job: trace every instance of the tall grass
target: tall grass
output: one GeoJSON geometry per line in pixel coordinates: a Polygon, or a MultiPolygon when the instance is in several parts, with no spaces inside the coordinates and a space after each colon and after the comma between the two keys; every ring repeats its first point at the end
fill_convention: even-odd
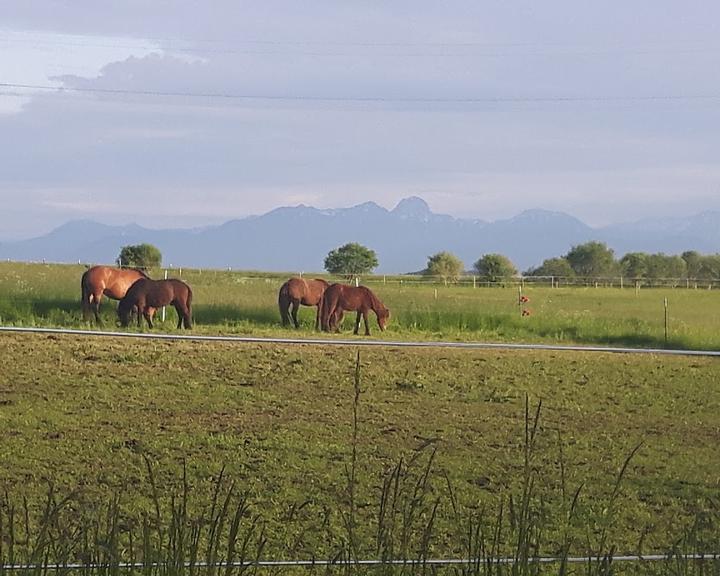
{"type": "MultiPolygon", "coordinates": [[[[523,293],[531,300],[522,307],[530,311],[530,316],[521,317],[517,289],[513,287],[434,286],[422,283],[383,282],[377,278],[365,278],[372,288],[392,310],[392,320],[386,338],[455,339],[485,339],[505,341],[566,342],[629,345],[645,347],[720,348],[720,335],[715,328],[714,318],[720,315],[720,299],[716,291],[679,288],[634,289],[579,287],[557,288],[527,286],[523,293]],[[663,300],[669,300],[669,340],[665,343],[663,300]]],[[[185,269],[169,271],[171,276],[180,276],[193,287],[196,330],[202,333],[287,334],[281,327],[277,304],[277,291],[287,276],[267,273],[185,269]]],[[[0,263],[0,324],[74,327],[89,326],[81,317],[79,283],[84,267],[75,265],[0,263]]],[[[104,324],[114,326],[116,302],[106,299],[101,306],[104,324]]],[[[307,331],[313,326],[314,310],[302,307],[300,318],[307,331]]],[[[169,307],[167,322],[157,330],[172,331],[176,323],[175,310],[169,307]]],[[[152,270],[151,276],[163,277],[163,270],[152,270]]]]}
{"type": "MultiPolygon", "coordinates": [[[[427,443],[383,473],[373,509],[372,537],[362,540],[357,529],[357,504],[353,495],[357,482],[357,453],[354,449],[347,470],[347,493],[336,501],[336,512],[344,519],[342,529],[328,528],[334,546],[324,551],[335,565],[300,568],[303,573],[326,573],[404,575],[447,573],[462,576],[536,576],[547,573],[604,576],[620,573],[684,576],[718,574],[720,559],[691,560],[687,555],[717,551],[720,544],[720,514],[717,507],[701,514],[682,532],[664,562],[617,566],[611,532],[624,480],[639,446],[627,456],[613,482],[600,523],[584,549],[574,537],[578,515],[581,487],[569,492],[563,484],[565,518],[564,537],[559,548],[551,548],[544,535],[549,512],[537,489],[544,477],[537,461],[542,403],[532,407],[526,398],[521,476],[518,490],[501,494],[498,508],[464,506],[456,501],[451,478],[435,467],[437,448],[427,443]],[[430,564],[430,559],[447,553],[439,542],[445,537],[467,562],[443,567],[430,564]],[[435,532],[435,518],[445,507],[455,518],[456,531],[445,535],[435,532]],[[569,565],[570,553],[589,556],[585,565],[569,565]],[[364,567],[358,561],[369,556],[383,561],[376,567],[364,567]],[[556,556],[556,562],[547,565],[540,561],[543,556],[556,556]]],[[[147,457],[145,488],[151,505],[148,510],[131,512],[121,492],[102,503],[88,501],[80,490],[61,496],[49,485],[42,503],[5,493],[0,501],[0,574],[64,574],[101,575],[140,574],[149,576],[301,573],[289,567],[260,567],[269,546],[263,502],[252,502],[221,469],[206,492],[192,487],[184,464],[179,488],[158,486],[154,466],[147,457]]],[[[353,435],[359,433],[360,387],[356,378],[353,435]]],[[[296,559],[297,542],[281,551],[282,559],[296,559]]],[[[298,516],[290,515],[285,521],[302,523],[298,516]]],[[[300,533],[311,527],[299,525],[300,533]]]]}
{"type": "MultiPolygon", "coordinates": [[[[538,462],[537,439],[541,431],[541,402],[534,408],[526,401],[520,489],[502,494],[497,509],[458,504],[451,478],[436,468],[436,448],[427,443],[383,473],[372,513],[364,517],[372,520],[371,538],[361,539],[357,527],[357,504],[353,496],[356,483],[367,480],[355,476],[357,460],[352,456],[347,471],[347,493],[337,500],[335,512],[344,519],[342,529],[328,528],[333,546],[324,551],[336,566],[302,568],[302,572],[399,575],[449,573],[465,576],[535,576],[547,573],[605,576],[616,573],[684,575],[718,574],[719,559],[691,560],[686,555],[718,550],[720,543],[720,516],[717,507],[701,514],[679,535],[665,562],[618,566],[613,562],[616,551],[611,534],[622,485],[638,446],[626,457],[612,485],[599,526],[583,547],[574,536],[579,520],[580,487],[566,494],[564,537],[558,549],[545,539],[548,505],[539,495],[538,485],[544,480],[538,462]],[[441,567],[429,564],[431,558],[448,553],[447,549],[456,549],[467,562],[461,565],[441,567]],[[445,507],[455,518],[455,531],[449,534],[436,533],[435,518],[445,507]],[[567,561],[571,553],[589,556],[587,564],[570,566],[567,561]],[[370,569],[357,562],[369,556],[384,562],[370,569]],[[556,556],[554,564],[541,564],[541,556],[556,556]],[[442,546],[440,540],[449,538],[450,546],[442,546]]],[[[295,572],[290,568],[260,566],[270,544],[265,529],[267,519],[262,501],[253,501],[220,469],[208,491],[193,488],[183,465],[180,487],[158,486],[151,461],[147,458],[145,488],[151,505],[146,511],[131,511],[121,492],[101,503],[88,500],[80,490],[61,496],[49,485],[42,503],[5,493],[0,501],[0,574],[67,574],[100,575],[141,574],[149,576],[191,575],[219,575],[295,572]]],[[[297,542],[278,553],[291,560],[299,546],[297,542]]],[[[302,523],[299,517],[290,515],[285,521],[302,523]]],[[[300,534],[312,527],[299,525],[300,534]]],[[[359,411],[358,385],[355,403],[359,411]]]]}

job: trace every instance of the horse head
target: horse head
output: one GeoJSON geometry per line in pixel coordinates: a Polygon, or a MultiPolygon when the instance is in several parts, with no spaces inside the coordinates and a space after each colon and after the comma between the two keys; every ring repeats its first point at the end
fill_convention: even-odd
{"type": "Polygon", "coordinates": [[[133,306],[127,299],[123,298],[118,305],[117,312],[121,327],[127,327],[130,323],[133,306]]]}
{"type": "Polygon", "coordinates": [[[390,311],[386,308],[382,308],[376,312],[378,325],[381,331],[385,331],[387,323],[390,317],[390,311]]]}

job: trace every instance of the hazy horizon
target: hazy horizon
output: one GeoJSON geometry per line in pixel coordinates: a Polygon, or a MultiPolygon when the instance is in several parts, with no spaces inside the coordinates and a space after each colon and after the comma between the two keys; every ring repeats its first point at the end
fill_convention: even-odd
{"type": "MultiPolygon", "coordinates": [[[[104,221],[100,218],[77,218],[68,220],[31,236],[13,238],[9,237],[0,237],[0,243],[21,241],[41,237],[65,225],[75,222],[88,221],[103,225],[120,227],[137,225],[150,230],[166,230],[171,227],[159,225],[145,225],[135,221],[104,221]]],[[[435,210],[428,204],[430,211],[435,215],[447,215],[459,220],[481,220],[490,224],[506,220],[510,220],[526,212],[539,211],[559,213],[576,219],[592,228],[599,230],[607,226],[622,225],[631,225],[642,220],[612,222],[596,226],[591,225],[574,215],[560,210],[549,210],[542,208],[524,208],[516,213],[506,217],[491,219],[458,216],[435,210]]],[[[334,206],[322,207],[305,204],[300,204],[274,207],[266,212],[222,219],[215,222],[208,222],[183,226],[174,226],[171,228],[184,229],[199,229],[222,225],[228,222],[263,216],[277,209],[306,207],[319,210],[338,210],[349,209],[360,205],[366,202],[344,206],[334,206]]],[[[391,212],[399,203],[385,204],[372,201],[365,201],[375,204],[391,212]]],[[[684,215],[680,213],[667,218],[681,218],[685,216],[695,216],[703,212],[684,215]]],[[[410,196],[399,200],[405,200],[411,198],[419,198],[425,202],[424,198],[416,196],[410,196]]]]}

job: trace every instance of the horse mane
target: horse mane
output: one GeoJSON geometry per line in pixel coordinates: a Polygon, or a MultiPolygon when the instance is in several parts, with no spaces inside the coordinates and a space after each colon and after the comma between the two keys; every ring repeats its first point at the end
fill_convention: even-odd
{"type": "Polygon", "coordinates": [[[141,274],[142,277],[146,279],[150,279],[150,278],[146,272],[142,269],[138,267],[133,267],[132,270],[134,270],[140,274],[141,274]]]}
{"type": "Polygon", "coordinates": [[[387,310],[385,306],[373,292],[368,288],[366,288],[367,293],[371,301],[371,305],[376,312],[381,311],[383,312],[387,310]]]}

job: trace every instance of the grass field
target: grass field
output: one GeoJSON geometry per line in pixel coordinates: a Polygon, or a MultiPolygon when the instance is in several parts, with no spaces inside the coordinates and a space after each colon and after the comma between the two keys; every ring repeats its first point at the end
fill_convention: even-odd
{"type": "MultiPolygon", "coordinates": [[[[357,528],[365,555],[372,556],[382,481],[397,462],[415,459],[415,473],[427,464],[431,450],[437,450],[430,472],[426,503],[439,503],[431,542],[434,555],[461,554],[462,529],[481,509],[490,520],[513,494],[517,507],[524,479],[524,395],[529,395],[532,411],[542,399],[540,426],[531,462],[536,481],[531,505],[543,524],[542,551],[556,554],[568,525],[567,506],[573,492],[582,486],[577,514],[569,523],[574,552],[594,549],[605,521],[617,551],[634,551],[642,540],[644,551],[668,549],[701,512],[712,513],[720,486],[720,390],[717,386],[718,368],[715,360],[532,352],[528,353],[408,350],[362,351],[357,434],[357,528]],[[640,449],[630,462],[617,504],[609,508],[614,482],[625,459],[638,444],[640,449]]],[[[180,484],[182,460],[187,460],[190,482],[200,493],[225,464],[228,475],[238,481],[267,523],[270,555],[288,555],[288,529],[303,536],[294,553],[300,556],[331,554],[343,535],[342,509],[347,506],[347,472],[352,460],[355,350],[175,342],[114,341],[105,339],[3,334],[0,339],[5,366],[0,379],[1,484],[12,494],[38,502],[50,481],[61,494],[80,487],[87,502],[97,502],[117,490],[130,516],[151,509],[143,454],[155,463],[158,484],[166,491],[180,484]],[[295,507],[301,511],[290,525],[282,519],[295,507]]]]}
{"type": "MultiPolygon", "coordinates": [[[[449,340],[472,340],[575,343],[683,348],[720,349],[720,336],[716,319],[720,317],[720,291],[707,289],[663,288],[651,289],[578,287],[553,289],[546,286],[526,286],[523,293],[531,300],[525,306],[532,314],[521,318],[517,287],[478,288],[432,285],[393,278],[384,283],[382,276],[364,279],[393,312],[389,328],[383,336],[375,328],[372,335],[392,339],[449,340]],[[665,341],[665,298],[668,302],[668,337],[665,341]]],[[[297,331],[281,329],[277,307],[277,291],[287,275],[234,272],[228,271],[170,270],[172,276],[180,276],[193,287],[196,333],[215,334],[298,335],[297,331]]],[[[85,267],[35,264],[0,263],[0,318],[3,324],[77,327],[89,325],[82,322],[79,307],[79,279],[85,267]]],[[[116,302],[106,300],[102,306],[106,326],[116,326],[116,302]]],[[[299,334],[312,333],[314,310],[303,307],[300,312],[304,328],[299,334]]],[[[168,332],[174,331],[177,322],[174,310],[169,309],[167,321],[155,329],[168,332]]],[[[346,333],[350,330],[352,318],[345,320],[346,333]]],[[[162,277],[162,271],[152,271],[153,277],[162,277]]]]}
{"type": "MultiPolygon", "coordinates": [[[[14,516],[17,547],[31,557],[35,539],[22,535],[26,523],[37,529],[45,517],[52,528],[43,542],[59,555],[59,543],[91,525],[100,550],[109,548],[101,530],[109,525],[116,495],[123,556],[134,550],[127,540],[134,527],[152,527],[160,539],[160,513],[172,519],[189,492],[188,515],[206,519],[220,472],[248,497],[242,526],[262,532],[264,558],[401,555],[466,556],[486,546],[485,553],[516,554],[522,541],[537,554],[598,554],[720,547],[720,366],[715,359],[555,352],[504,352],[384,348],[362,350],[358,367],[356,347],[247,345],[0,333],[0,461],[0,561],[8,558],[8,518],[14,516]],[[46,511],[63,502],[68,527],[46,511]],[[44,508],[50,484],[53,506],[44,508]],[[533,426],[540,403],[537,433],[533,426]]],[[[531,317],[519,317],[516,289],[372,284],[394,313],[387,338],[601,343],[664,346],[663,298],[669,298],[672,347],[720,348],[714,327],[719,308],[714,291],[527,287],[531,317]]],[[[284,277],[248,278],[248,274],[182,270],[195,292],[197,334],[312,335],[312,311],[304,309],[302,331],[281,329],[274,299],[284,277]]],[[[81,327],[78,283],[83,267],[4,264],[0,265],[0,314],[3,324],[81,327]]],[[[114,326],[114,302],[105,305],[106,324],[114,326]]],[[[205,520],[188,521],[188,533],[207,525],[205,520]]],[[[174,332],[174,314],[157,331],[174,332]]]]}

